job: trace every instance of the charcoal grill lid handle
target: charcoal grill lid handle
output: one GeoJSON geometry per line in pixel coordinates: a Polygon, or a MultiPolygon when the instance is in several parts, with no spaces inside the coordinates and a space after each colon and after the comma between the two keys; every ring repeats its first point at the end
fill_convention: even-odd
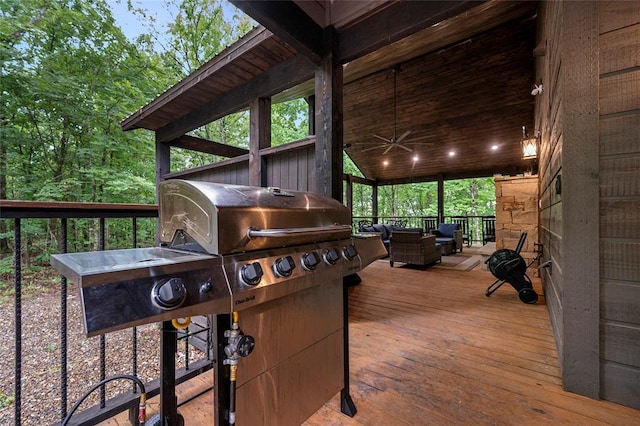
{"type": "Polygon", "coordinates": [[[258,229],[248,228],[247,235],[249,239],[260,238],[279,238],[304,235],[312,235],[321,234],[329,232],[351,232],[351,225],[332,225],[328,226],[317,227],[295,228],[267,229],[258,229]]]}

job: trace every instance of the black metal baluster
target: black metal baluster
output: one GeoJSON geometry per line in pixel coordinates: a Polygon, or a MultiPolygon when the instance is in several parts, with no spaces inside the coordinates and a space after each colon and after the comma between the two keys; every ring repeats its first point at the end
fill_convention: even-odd
{"type": "MultiPolygon", "coordinates": [[[[101,333],[100,338],[100,381],[105,380],[106,376],[106,342],[105,335],[101,333]]],[[[105,218],[101,217],[99,220],[99,250],[104,251],[105,249],[105,218]]],[[[100,408],[105,408],[106,404],[106,385],[100,386],[100,408]]]]}
{"type": "Polygon", "coordinates": [[[14,286],[15,294],[15,377],[14,398],[15,426],[21,426],[21,375],[22,361],[21,357],[22,341],[21,337],[22,331],[21,315],[22,311],[21,302],[21,243],[20,218],[15,218],[14,224],[15,259],[14,260],[15,282],[14,286]]]}
{"type": "Polygon", "coordinates": [[[185,370],[188,371],[189,369],[189,342],[190,334],[189,329],[188,327],[184,329],[185,333],[185,370]]]}
{"type": "MultiPolygon", "coordinates": [[[[137,377],[137,327],[133,327],[132,332],[132,374],[137,377]]],[[[133,248],[137,248],[137,218],[133,216],[132,221],[132,244],[133,248]]],[[[133,386],[133,394],[137,393],[137,385],[134,381],[133,386]]]]}
{"type": "MultiPolygon", "coordinates": [[[[67,333],[68,329],[67,324],[67,278],[61,275],[61,305],[60,344],[61,368],[60,372],[61,382],[61,419],[65,418],[67,414],[67,333]]],[[[67,218],[61,218],[61,253],[67,253],[67,218]]]]}

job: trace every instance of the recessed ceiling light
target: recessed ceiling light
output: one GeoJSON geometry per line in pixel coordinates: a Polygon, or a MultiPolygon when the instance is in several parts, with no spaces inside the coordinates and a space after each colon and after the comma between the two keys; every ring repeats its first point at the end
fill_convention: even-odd
{"type": "Polygon", "coordinates": [[[455,151],[450,151],[449,154],[450,157],[456,156],[454,155],[456,154],[455,151]]]}
{"type": "Polygon", "coordinates": [[[498,145],[492,145],[491,148],[491,150],[495,151],[498,150],[499,146],[498,148],[498,145]]]}
{"type": "Polygon", "coordinates": [[[413,161],[416,162],[417,162],[419,158],[418,157],[416,154],[413,158],[413,161]]]}
{"type": "Polygon", "coordinates": [[[384,160],[383,163],[384,166],[387,166],[389,164],[388,161],[389,160],[384,160]]]}

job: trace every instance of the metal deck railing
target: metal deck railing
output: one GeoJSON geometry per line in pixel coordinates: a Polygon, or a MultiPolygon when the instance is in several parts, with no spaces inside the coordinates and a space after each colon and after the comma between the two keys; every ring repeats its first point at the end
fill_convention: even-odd
{"type": "MultiPolygon", "coordinates": [[[[13,237],[12,241],[14,254],[13,271],[14,313],[14,371],[13,420],[15,425],[20,425],[28,417],[23,408],[25,401],[22,393],[26,381],[30,381],[30,388],[43,386],[27,372],[23,370],[23,342],[30,331],[23,328],[23,254],[27,249],[23,241],[23,229],[29,220],[57,220],[59,228],[59,253],[66,253],[69,245],[68,221],[92,219],[98,222],[98,242],[92,245],[101,250],[126,247],[106,247],[106,223],[110,219],[131,220],[131,238],[128,244],[134,249],[138,244],[138,220],[152,220],[155,234],[155,219],[159,213],[156,205],[36,202],[0,200],[0,219],[9,230],[13,226],[13,237]]],[[[40,392],[43,405],[59,399],[59,420],[46,418],[47,423],[58,423],[64,419],[74,401],[69,401],[69,383],[68,366],[83,360],[68,359],[67,338],[70,326],[68,322],[68,284],[65,278],[61,277],[58,309],[60,318],[59,345],[60,356],[59,365],[50,367],[60,371],[60,388],[57,395],[52,395],[45,391],[40,392]]],[[[137,423],[138,391],[134,385],[131,391],[107,398],[105,385],[99,389],[99,403],[75,414],[70,424],[95,424],[129,409],[129,417],[133,424],[137,423]]],[[[184,341],[184,367],[176,371],[176,384],[181,383],[211,368],[212,354],[208,351],[203,359],[189,364],[189,340],[196,334],[207,334],[202,340],[211,341],[210,329],[184,333],[177,338],[184,341]]],[[[135,326],[131,331],[130,348],[119,348],[118,352],[127,350],[132,354],[127,373],[138,376],[139,359],[138,348],[138,330],[135,326]]],[[[107,375],[106,361],[109,356],[119,356],[107,352],[107,335],[100,335],[98,352],[100,381],[107,375]]],[[[160,393],[160,378],[155,378],[145,384],[148,399],[160,393]]],[[[11,372],[2,370],[1,375],[9,376],[11,372]]],[[[52,305],[41,309],[55,309],[52,305]]],[[[87,389],[90,384],[82,383],[87,389]]]]}
{"type": "Polygon", "coordinates": [[[484,234],[483,223],[483,219],[492,218],[495,216],[465,215],[452,215],[443,217],[442,221],[439,221],[437,216],[352,216],[352,225],[354,232],[357,232],[360,226],[364,223],[396,224],[403,227],[414,228],[422,228],[425,232],[429,232],[433,229],[437,228],[439,222],[445,223],[466,222],[467,232],[470,244],[475,243],[481,243],[486,239],[484,234]]]}

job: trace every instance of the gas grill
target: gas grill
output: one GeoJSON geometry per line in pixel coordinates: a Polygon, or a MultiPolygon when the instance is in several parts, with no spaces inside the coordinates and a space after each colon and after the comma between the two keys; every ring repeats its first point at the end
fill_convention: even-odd
{"type": "MultiPolygon", "coordinates": [[[[379,236],[351,235],[350,211],[336,200],[313,193],[170,179],[159,184],[159,231],[160,247],[52,255],[51,264],[79,287],[83,310],[85,333],[91,336],[147,323],[163,321],[163,337],[161,357],[163,376],[175,373],[169,362],[176,341],[170,320],[198,315],[211,315],[217,354],[214,361],[215,423],[220,424],[266,424],[299,424],[340,390],[344,412],[351,415],[355,410],[348,394],[348,351],[343,278],[358,272],[374,260],[387,255],[379,236]]],[[[162,383],[170,382],[162,397],[161,415],[172,425],[177,421],[173,378],[163,377],[162,383]]]]}

